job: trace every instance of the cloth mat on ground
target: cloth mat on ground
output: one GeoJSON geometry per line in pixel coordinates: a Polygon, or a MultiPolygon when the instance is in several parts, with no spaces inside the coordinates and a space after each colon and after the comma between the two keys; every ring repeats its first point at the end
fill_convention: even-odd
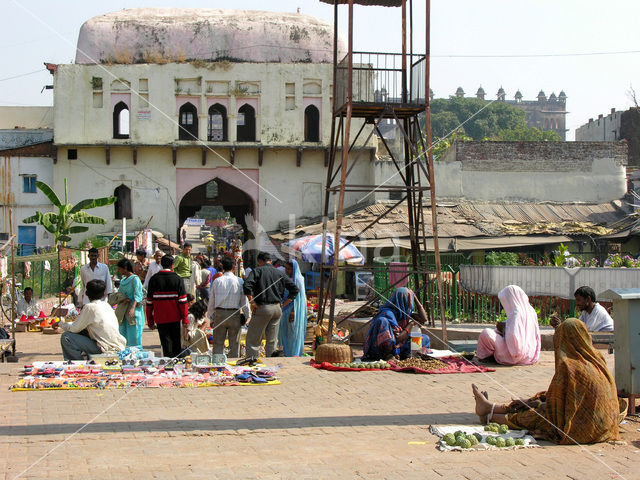
{"type": "Polygon", "coordinates": [[[180,364],[171,369],[151,366],[110,366],[80,362],[65,363],[61,362],[34,362],[33,366],[26,366],[21,378],[10,387],[11,391],[55,390],[108,389],[139,387],[144,388],[177,388],[231,386],[280,385],[281,383],[276,376],[279,367],[267,367],[263,365],[252,367],[239,367],[228,364],[215,365],[204,369],[197,367],[191,370],[184,370],[180,364]]]}
{"type": "Polygon", "coordinates": [[[496,370],[490,368],[478,365],[459,356],[451,356],[438,358],[441,362],[446,363],[448,367],[439,369],[427,370],[416,367],[399,367],[390,361],[392,371],[409,373],[430,374],[472,373],[478,373],[493,372],[496,370]]]}
{"type": "Polygon", "coordinates": [[[533,436],[529,435],[527,430],[509,430],[507,434],[501,434],[484,431],[484,426],[468,425],[430,425],[430,432],[438,437],[437,447],[442,451],[484,450],[514,450],[520,448],[525,448],[540,447],[533,436]],[[462,431],[469,435],[476,433],[480,434],[482,438],[478,444],[469,449],[463,449],[458,446],[449,446],[441,439],[448,433],[454,433],[457,431],[462,431]],[[486,443],[487,436],[493,436],[506,438],[511,437],[515,439],[522,438],[526,444],[522,446],[500,447],[493,446],[486,443]]]}
{"type": "MultiPolygon", "coordinates": [[[[391,368],[366,368],[368,367],[359,368],[341,367],[328,362],[316,363],[313,359],[309,362],[311,366],[318,369],[322,369],[332,371],[389,371],[391,368]]],[[[377,362],[362,362],[363,365],[379,363],[377,362]]]]}

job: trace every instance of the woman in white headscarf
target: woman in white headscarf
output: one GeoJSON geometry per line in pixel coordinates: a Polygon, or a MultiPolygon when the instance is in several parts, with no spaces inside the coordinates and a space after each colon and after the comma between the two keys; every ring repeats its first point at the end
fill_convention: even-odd
{"type": "Polygon", "coordinates": [[[482,361],[493,357],[497,363],[508,365],[529,365],[537,362],[540,354],[541,344],[538,320],[536,312],[529,302],[528,296],[519,286],[511,285],[504,288],[498,293],[498,297],[507,315],[507,322],[499,322],[496,328],[483,330],[478,339],[477,357],[482,361]]]}

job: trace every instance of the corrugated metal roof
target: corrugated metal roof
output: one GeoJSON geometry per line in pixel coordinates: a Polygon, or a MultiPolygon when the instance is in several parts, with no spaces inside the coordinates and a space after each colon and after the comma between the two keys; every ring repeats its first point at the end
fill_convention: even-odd
{"type": "MultiPolygon", "coordinates": [[[[394,7],[398,7],[402,5],[402,0],[354,0],[353,3],[355,4],[369,6],[379,6],[394,7]]],[[[347,0],[320,0],[321,3],[327,3],[333,5],[337,3],[340,4],[347,4],[350,2],[347,0]]]]}
{"type": "MultiPolygon", "coordinates": [[[[632,226],[636,220],[623,212],[621,201],[599,204],[573,204],[493,202],[488,203],[463,202],[456,204],[438,205],[438,223],[439,235],[444,238],[496,237],[526,235],[575,235],[586,234],[598,236],[608,234],[632,226]]],[[[406,204],[396,207],[370,229],[360,235],[361,231],[378,216],[384,213],[393,205],[389,202],[380,202],[343,216],[343,235],[350,238],[358,236],[362,239],[407,238],[409,234],[406,204]]],[[[294,233],[301,235],[321,232],[322,223],[295,228],[294,233]]],[[[427,237],[432,236],[430,207],[424,207],[425,229],[427,237]]],[[[335,221],[330,221],[328,227],[331,231],[335,231],[335,221]]]]}

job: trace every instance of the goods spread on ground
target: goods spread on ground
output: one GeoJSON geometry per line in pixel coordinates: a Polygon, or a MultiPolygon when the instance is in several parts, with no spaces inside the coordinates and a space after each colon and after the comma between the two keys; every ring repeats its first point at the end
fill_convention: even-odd
{"type": "Polygon", "coordinates": [[[317,362],[312,359],[310,363],[314,368],[334,371],[390,371],[423,374],[475,373],[484,372],[492,372],[496,370],[475,364],[459,356],[454,356],[442,357],[436,360],[425,355],[420,358],[410,358],[402,361],[396,360],[372,362],[364,362],[357,360],[350,362],[326,362],[328,361],[317,362]]]}
{"type": "Polygon", "coordinates": [[[99,355],[90,361],[75,361],[35,362],[29,365],[25,365],[19,379],[10,389],[14,391],[39,390],[65,390],[127,388],[135,387],[142,388],[201,387],[244,385],[280,385],[277,375],[278,367],[269,367],[259,364],[252,366],[237,366],[233,362],[211,363],[211,356],[201,355],[179,359],[155,358],[151,355],[141,355],[141,351],[122,359],[117,355],[99,355]]]}
{"type": "Polygon", "coordinates": [[[438,426],[431,426],[430,432],[439,437],[437,443],[437,447],[442,451],[461,450],[513,449],[538,446],[535,440],[532,436],[528,435],[526,430],[511,430],[505,425],[500,425],[493,423],[486,426],[464,426],[460,425],[438,426]]]}
{"type": "Polygon", "coordinates": [[[425,370],[434,370],[446,368],[450,366],[441,360],[428,358],[419,358],[409,358],[402,360],[394,361],[394,365],[400,368],[411,367],[417,368],[425,370]]]}

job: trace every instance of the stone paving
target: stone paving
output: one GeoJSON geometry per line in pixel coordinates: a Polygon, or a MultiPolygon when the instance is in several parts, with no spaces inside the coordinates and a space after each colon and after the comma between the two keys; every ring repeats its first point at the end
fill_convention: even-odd
{"type": "MultiPolygon", "coordinates": [[[[362,372],[346,373],[319,371],[308,366],[309,359],[267,359],[267,363],[282,363],[280,386],[179,389],[133,389],[126,391],[56,391],[10,392],[6,389],[16,378],[18,366],[36,359],[59,358],[59,336],[27,333],[17,334],[19,364],[0,364],[0,402],[3,407],[0,431],[0,478],[58,479],[173,479],[196,478],[308,479],[323,478],[392,479],[514,479],[637,479],[640,466],[640,425],[637,418],[629,418],[623,427],[623,445],[556,446],[544,442],[542,448],[511,451],[468,452],[441,452],[435,449],[435,437],[428,432],[429,424],[476,423],[470,386],[473,381],[488,391],[491,399],[504,400],[545,389],[553,373],[553,353],[544,351],[538,366],[499,368],[495,373],[455,375],[414,375],[389,372],[362,372]]],[[[158,351],[157,332],[144,331],[144,345],[158,351]]]]}

